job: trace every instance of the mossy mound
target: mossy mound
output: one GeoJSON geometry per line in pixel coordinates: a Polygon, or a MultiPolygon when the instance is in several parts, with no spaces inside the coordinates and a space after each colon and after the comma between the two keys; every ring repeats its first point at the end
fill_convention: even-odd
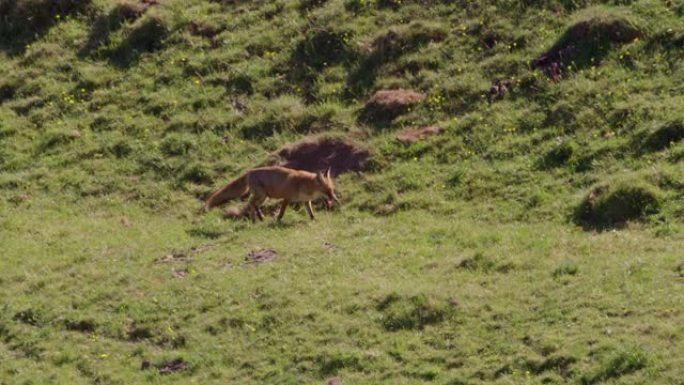
{"type": "Polygon", "coordinates": [[[570,25],[551,48],[533,62],[533,67],[544,69],[555,67],[561,71],[566,69],[570,66],[577,68],[582,68],[597,64],[601,61],[614,46],[627,43],[644,35],[643,30],[632,16],[626,12],[604,7],[593,7],[585,10],[578,15],[574,23],[570,25]]]}
{"type": "Polygon", "coordinates": [[[424,295],[405,297],[394,294],[390,294],[381,300],[376,308],[384,314],[381,321],[384,328],[389,331],[412,329],[420,330],[429,325],[440,323],[453,316],[455,310],[452,304],[440,303],[431,299],[424,295]]]}
{"type": "Polygon", "coordinates": [[[0,0],[0,40],[6,40],[15,43],[23,43],[31,40],[41,35],[62,18],[68,15],[83,12],[91,5],[91,0],[0,0]]]}
{"type": "Polygon", "coordinates": [[[577,145],[571,141],[563,141],[550,149],[537,161],[537,168],[542,169],[550,169],[562,166],[568,163],[577,151],[577,145]]]}
{"type": "Polygon", "coordinates": [[[125,37],[117,47],[111,52],[111,58],[117,63],[123,65],[127,65],[136,60],[139,55],[144,52],[152,52],[162,48],[164,40],[170,32],[170,27],[167,19],[160,13],[148,13],[134,22],[129,29],[125,31],[125,37]]]}
{"type": "Polygon", "coordinates": [[[659,212],[661,205],[662,193],[655,187],[639,179],[629,178],[631,179],[621,179],[598,185],[593,188],[576,208],[574,215],[575,222],[591,229],[604,229],[618,227],[629,221],[644,220],[647,216],[659,212]]]}
{"type": "Polygon", "coordinates": [[[660,151],[670,146],[670,144],[678,142],[684,139],[684,119],[677,119],[656,126],[656,128],[649,134],[645,138],[643,142],[643,149],[649,151],[660,151]]]}

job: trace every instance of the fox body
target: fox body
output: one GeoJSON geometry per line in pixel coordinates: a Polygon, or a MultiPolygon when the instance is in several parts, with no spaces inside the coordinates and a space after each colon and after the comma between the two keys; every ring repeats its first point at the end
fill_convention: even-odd
{"type": "Polygon", "coordinates": [[[204,206],[205,211],[234,199],[249,197],[248,210],[251,219],[255,221],[257,217],[263,221],[263,216],[260,207],[267,198],[282,199],[278,220],[282,218],[287,207],[292,202],[306,202],[305,206],[311,219],[315,219],[311,205],[311,201],[320,198],[326,198],[329,205],[334,201],[339,202],[334,191],[334,185],[329,169],[326,175],[299,170],[295,170],[282,167],[263,167],[250,170],[231,182],[222,189],[211,195],[204,206]]]}

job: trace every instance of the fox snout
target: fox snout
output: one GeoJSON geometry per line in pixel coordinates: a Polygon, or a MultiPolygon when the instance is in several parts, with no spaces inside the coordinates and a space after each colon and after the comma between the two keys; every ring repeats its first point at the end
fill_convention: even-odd
{"type": "Polygon", "coordinates": [[[328,196],[326,200],[326,204],[328,209],[332,209],[335,205],[335,204],[340,205],[341,203],[340,201],[334,193],[328,196]]]}

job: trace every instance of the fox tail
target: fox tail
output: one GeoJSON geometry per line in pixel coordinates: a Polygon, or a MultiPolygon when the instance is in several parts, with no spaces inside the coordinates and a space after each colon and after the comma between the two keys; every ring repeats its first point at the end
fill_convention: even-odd
{"type": "Polygon", "coordinates": [[[214,207],[224,204],[231,200],[238,198],[245,198],[249,193],[249,187],[247,181],[248,172],[241,176],[231,182],[227,185],[210,196],[203,207],[204,211],[208,211],[214,207]]]}

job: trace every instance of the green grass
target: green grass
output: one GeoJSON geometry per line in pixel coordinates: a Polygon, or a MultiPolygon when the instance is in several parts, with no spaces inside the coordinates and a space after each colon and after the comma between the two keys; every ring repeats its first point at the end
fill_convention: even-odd
{"type": "Polygon", "coordinates": [[[134,1],[0,0],[0,281],[0,384],[242,383],[315,384],[337,375],[347,384],[682,383],[684,325],[681,256],[684,194],[683,145],[684,5],[678,1],[492,1],[390,0],[165,1],[147,8],[134,1]],[[316,135],[348,137],[369,147],[375,155],[368,172],[341,175],[336,182],[342,206],[310,222],[302,208],[288,211],[282,224],[226,220],[219,212],[198,215],[204,197],[245,170],[261,164],[280,147],[316,135]],[[422,92],[426,98],[391,121],[363,120],[364,102],[378,90],[400,88],[422,92]],[[530,65],[537,58],[573,45],[584,49],[567,49],[557,83],[530,65]],[[406,147],[393,137],[403,128],[443,127],[444,133],[406,147]],[[249,251],[277,249],[278,259],[261,265],[244,264],[249,251]],[[511,90],[503,99],[489,103],[489,89],[495,79],[511,80],[511,90]],[[166,377],[157,368],[180,358],[189,369],[166,377]]]}
{"type": "Polygon", "coordinates": [[[189,211],[152,213],[129,204],[88,199],[79,207],[56,207],[48,200],[10,211],[2,222],[3,236],[2,282],[5,289],[1,324],[2,374],[21,381],[65,383],[226,383],[318,383],[336,374],[348,382],[379,383],[471,383],[475,382],[528,383],[596,383],[604,381],[675,383],[681,378],[682,294],[672,288],[680,284],[676,269],[680,262],[681,237],[654,238],[649,231],[638,229],[593,234],[559,224],[497,224],[445,215],[400,213],[387,219],[347,210],[319,215],[317,222],[310,222],[302,209],[290,212],[283,223],[226,222],[217,214],[195,219],[189,211]],[[164,379],[153,370],[141,371],[142,361],[157,363],[181,357],[191,368],[164,379]],[[249,251],[273,247],[280,255],[272,262],[259,265],[244,264],[249,251]],[[185,278],[174,277],[174,270],[188,272],[185,278]],[[169,262],[164,259],[169,255],[184,256],[169,262]]]}

